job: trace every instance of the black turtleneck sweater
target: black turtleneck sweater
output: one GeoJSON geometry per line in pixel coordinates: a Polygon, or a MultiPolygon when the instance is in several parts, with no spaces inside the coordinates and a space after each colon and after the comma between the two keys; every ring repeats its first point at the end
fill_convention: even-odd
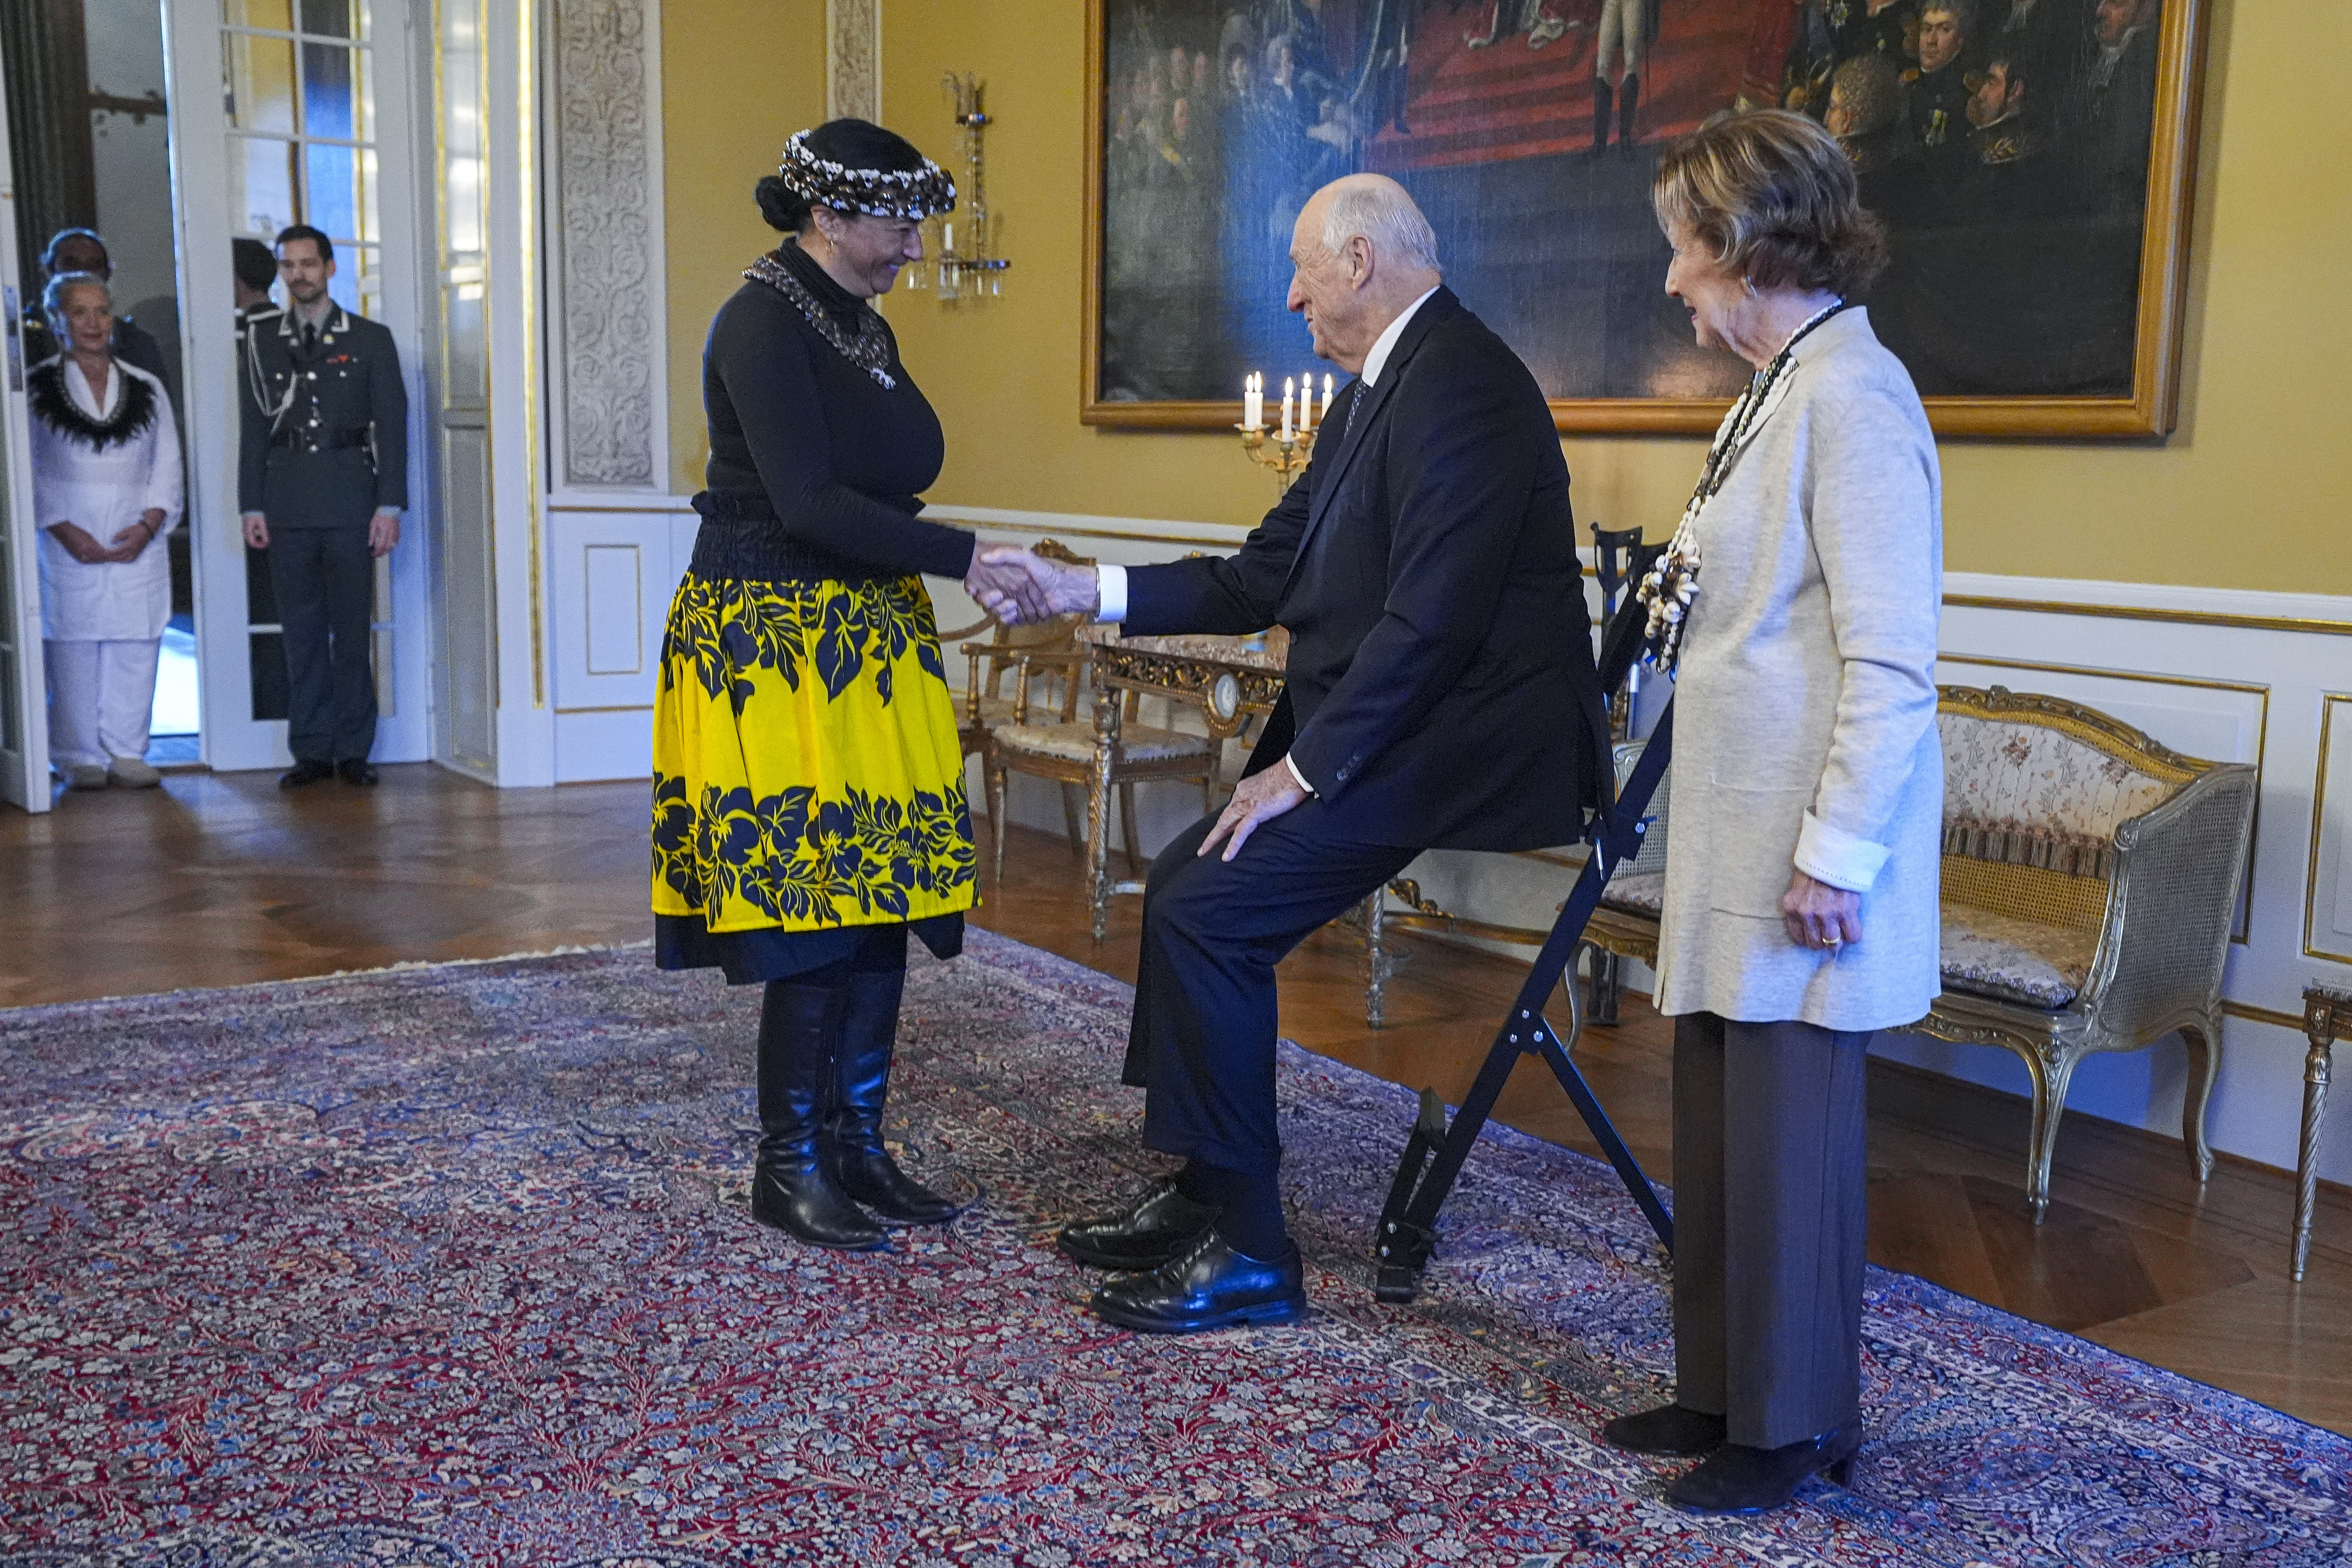
{"type": "MultiPolygon", "coordinates": [[[[967,572],[976,542],[969,531],[919,521],[919,493],[936,481],[944,459],[943,436],[937,415],[899,363],[894,336],[889,339],[888,389],[832,345],[794,300],[767,283],[749,279],[717,314],[705,349],[704,386],[710,449],[706,485],[721,498],[764,498],[779,526],[795,545],[872,573],[923,573],[959,579],[967,572]]],[[[789,239],[775,255],[853,340],[863,320],[879,318],[789,239]]]]}

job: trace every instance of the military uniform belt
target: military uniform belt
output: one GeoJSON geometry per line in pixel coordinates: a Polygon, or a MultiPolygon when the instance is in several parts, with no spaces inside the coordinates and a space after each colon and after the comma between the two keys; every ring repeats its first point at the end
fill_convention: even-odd
{"type": "Polygon", "coordinates": [[[371,438],[369,430],[362,428],[308,436],[302,431],[281,431],[272,436],[270,444],[274,448],[316,451],[369,447],[371,438]]]}

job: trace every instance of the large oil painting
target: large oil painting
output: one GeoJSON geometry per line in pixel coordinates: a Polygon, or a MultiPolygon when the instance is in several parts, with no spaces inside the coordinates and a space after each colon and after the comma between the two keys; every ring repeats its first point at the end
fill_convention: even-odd
{"type": "Polygon", "coordinates": [[[1535,369],[1565,430],[1692,431],[1710,428],[1744,367],[1692,343],[1685,313],[1661,292],[1667,255],[1647,199],[1657,146],[1718,117],[1774,105],[1814,116],[1840,139],[1892,237],[1893,263],[1865,299],[1879,334],[1910,368],[1941,431],[2000,435],[2147,436],[2171,426],[2203,0],[1091,0],[1094,86],[1086,419],[1099,424],[1209,426],[1232,421],[1244,373],[1267,371],[1271,384],[1310,366],[1307,333],[1285,309],[1291,225],[1315,187],[1351,170],[1380,170],[1405,182],[1436,226],[1448,281],[1535,369]]]}

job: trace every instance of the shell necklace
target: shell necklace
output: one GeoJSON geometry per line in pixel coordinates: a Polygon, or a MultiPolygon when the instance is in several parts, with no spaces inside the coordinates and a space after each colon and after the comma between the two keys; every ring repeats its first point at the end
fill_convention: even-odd
{"type": "Polygon", "coordinates": [[[1847,306],[1841,297],[1801,324],[1765,366],[1756,372],[1708,452],[1700,479],[1666,549],[1644,576],[1635,597],[1648,606],[1643,646],[1644,661],[1670,675],[1675,669],[1688,614],[1697,595],[1701,556],[1695,536],[1697,515],[1726,481],[1735,456],[1762,417],[1769,393],[1788,369],[1794,347],[1811,331],[1847,306]]]}

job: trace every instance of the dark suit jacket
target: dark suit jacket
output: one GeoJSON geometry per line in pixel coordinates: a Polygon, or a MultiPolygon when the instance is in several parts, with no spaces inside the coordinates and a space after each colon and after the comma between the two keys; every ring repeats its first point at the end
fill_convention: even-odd
{"type": "MultiPolygon", "coordinates": [[[[1443,287],[1408,321],[1375,387],[1334,403],[1310,467],[1235,554],[1129,569],[1127,633],[1252,633],[1279,623],[1292,634],[1285,695],[1292,757],[1328,805],[1334,834],[1389,846],[1508,850],[1565,844],[1582,837],[1584,810],[1601,802],[1607,750],[1564,463],[1546,398],[1518,357],[1443,287]],[[1349,404],[1369,398],[1349,429],[1349,404]]],[[[1259,754],[1271,761],[1285,736],[1280,711],[1259,754]]]]}
{"type": "Polygon", "coordinates": [[[394,340],[387,327],[338,308],[327,319],[315,351],[304,350],[292,311],[249,318],[238,371],[242,413],[239,492],[241,511],[264,511],[272,530],[365,526],[376,510],[406,506],[407,410],[394,340]],[[291,389],[282,414],[271,415],[291,389]]]}

